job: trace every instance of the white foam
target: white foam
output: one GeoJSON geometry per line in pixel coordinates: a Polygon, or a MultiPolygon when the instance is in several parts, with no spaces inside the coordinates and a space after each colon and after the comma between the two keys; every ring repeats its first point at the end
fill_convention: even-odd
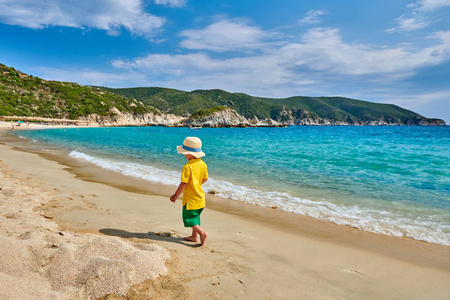
{"type": "MultiPolygon", "coordinates": [[[[268,207],[276,206],[278,209],[332,222],[339,225],[346,225],[370,232],[394,236],[404,236],[423,241],[450,246],[450,226],[448,222],[439,221],[441,216],[426,214],[421,215],[396,212],[372,209],[355,205],[336,204],[326,200],[314,201],[293,196],[287,193],[264,191],[233,184],[222,180],[215,180],[210,177],[204,187],[205,192],[213,192],[219,196],[256,205],[268,207]]],[[[151,166],[128,162],[123,162],[94,157],[77,151],[71,151],[70,156],[90,162],[103,168],[115,171],[124,175],[131,176],[152,182],[170,185],[179,185],[181,172],[163,170],[151,166]]]]}
{"type": "Polygon", "coordinates": [[[98,158],[76,151],[72,151],[69,155],[75,158],[84,160],[92,163],[103,168],[111,170],[122,174],[128,176],[130,176],[156,183],[159,183],[169,185],[178,185],[180,181],[181,175],[180,173],[172,171],[162,170],[151,166],[138,164],[129,162],[125,162],[115,161],[108,159],[98,158]]]}

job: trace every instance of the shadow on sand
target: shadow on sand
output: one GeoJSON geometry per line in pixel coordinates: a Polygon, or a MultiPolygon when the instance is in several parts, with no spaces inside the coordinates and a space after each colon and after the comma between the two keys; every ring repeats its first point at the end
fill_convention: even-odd
{"type": "Polygon", "coordinates": [[[146,233],[138,232],[130,232],[123,230],[111,228],[104,228],[99,230],[100,233],[111,236],[115,236],[125,238],[149,239],[158,241],[162,241],[176,243],[184,245],[190,247],[200,247],[201,245],[197,243],[193,243],[185,241],[183,237],[173,236],[173,232],[154,232],[150,231],[146,233]]]}

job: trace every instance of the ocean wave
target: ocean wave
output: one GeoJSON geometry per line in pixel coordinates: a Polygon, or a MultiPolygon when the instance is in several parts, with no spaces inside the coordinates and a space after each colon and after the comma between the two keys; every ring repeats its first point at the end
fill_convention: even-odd
{"type": "Polygon", "coordinates": [[[33,142],[38,142],[38,140],[36,139],[30,138],[20,135],[17,136],[21,139],[29,139],[33,142]]]}
{"type": "MultiPolygon", "coordinates": [[[[204,190],[222,197],[255,205],[267,207],[274,207],[278,209],[311,217],[318,219],[332,222],[339,225],[346,225],[368,232],[401,237],[408,237],[418,240],[450,246],[450,224],[441,220],[442,216],[430,214],[422,214],[418,215],[410,212],[396,212],[385,210],[379,210],[353,205],[338,204],[325,200],[311,200],[293,196],[285,192],[264,191],[238,185],[222,180],[216,180],[210,177],[204,186],[204,190]]],[[[147,165],[129,162],[117,161],[92,156],[76,151],[72,151],[69,156],[84,160],[106,169],[137,178],[156,183],[171,185],[179,185],[181,172],[164,170],[147,165]]]]}
{"type": "Polygon", "coordinates": [[[108,159],[99,158],[95,157],[76,151],[71,151],[69,155],[74,158],[81,159],[87,161],[103,168],[117,172],[124,175],[139,178],[148,181],[168,185],[178,185],[180,181],[181,174],[177,172],[164,170],[156,168],[151,166],[138,164],[130,162],[125,162],[115,161],[108,159]]]}

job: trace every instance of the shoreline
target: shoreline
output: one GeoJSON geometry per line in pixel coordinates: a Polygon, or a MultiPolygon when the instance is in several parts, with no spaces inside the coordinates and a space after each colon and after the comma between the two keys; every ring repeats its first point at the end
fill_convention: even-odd
{"type": "MultiPolygon", "coordinates": [[[[331,170],[325,171],[331,182],[321,182],[321,188],[306,175],[301,181],[293,177],[284,182],[272,185],[273,180],[261,173],[259,178],[250,175],[251,180],[235,180],[242,175],[231,170],[224,172],[228,168],[226,162],[216,156],[208,157],[208,161],[213,162],[215,176],[212,181],[205,184],[205,191],[224,197],[265,207],[270,207],[323,220],[369,232],[385,234],[389,236],[408,237],[418,240],[450,246],[447,212],[445,205],[445,185],[435,187],[438,194],[429,194],[428,203],[439,203],[442,199],[442,210],[421,203],[422,199],[427,199],[427,195],[413,196],[411,189],[420,193],[420,183],[408,190],[405,182],[414,178],[396,174],[401,183],[397,186],[387,184],[382,188],[377,188],[373,180],[379,180],[380,184],[385,184],[384,179],[390,178],[392,169],[388,168],[385,173],[361,175],[360,170],[365,168],[359,158],[355,160],[357,171],[347,170],[342,180],[337,174],[342,171],[335,164],[331,170]],[[342,185],[346,177],[355,179],[354,184],[342,185]],[[367,182],[363,176],[368,176],[367,182]],[[416,207],[414,203],[420,203],[416,207]]],[[[118,137],[125,133],[150,134],[152,130],[190,135],[187,130],[172,129],[167,131],[160,127],[153,127],[148,130],[133,127],[129,129],[125,128],[112,129],[96,128],[91,132],[88,128],[84,131],[63,130],[81,138],[86,146],[91,143],[82,136],[98,135],[108,139],[103,141],[105,145],[115,144],[120,150],[109,149],[117,156],[108,157],[93,149],[75,146],[70,148],[75,151],[65,152],[69,148],[61,147],[64,154],[63,160],[67,160],[67,155],[102,167],[103,173],[112,170],[139,178],[165,184],[175,184],[179,181],[178,174],[180,161],[169,152],[170,160],[160,156],[159,161],[147,161],[144,154],[150,149],[139,150],[142,145],[123,151],[120,140],[114,138],[109,141],[106,131],[113,131],[118,137]],[[134,153],[130,157],[127,153],[134,153]]],[[[37,148],[48,149],[49,144],[41,141],[47,131],[51,140],[54,134],[57,145],[65,139],[62,130],[56,131],[45,130],[42,138],[39,129],[22,134],[17,131],[16,136],[29,137],[37,148]]],[[[224,129],[217,131],[213,129],[194,133],[206,136],[221,134],[251,134],[253,129],[244,129],[240,130],[224,129]]],[[[287,131],[283,129],[275,131],[275,134],[288,135],[311,130],[302,128],[293,128],[287,131]]],[[[378,129],[346,129],[344,132],[378,132],[378,129]]],[[[130,177],[124,177],[120,180],[132,184],[130,177]]],[[[434,182],[441,182],[439,175],[436,175],[434,182]]],[[[283,161],[279,161],[280,166],[288,167],[283,161]]],[[[426,130],[427,134],[433,134],[435,130],[426,130]]],[[[109,177],[102,181],[110,185],[109,177]]],[[[411,128],[412,133],[423,130],[411,128]]],[[[440,136],[447,131],[437,131],[440,136]]],[[[327,162],[328,156],[319,160],[327,162]]],[[[397,133],[397,128],[388,130],[397,133]]],[[[328,128],[333,132],[339,128],[328,128]]],[[[247,170],[252,166],[244,165],[247,170]]],[[[117,182],[116,186],[124,184],[117,182]]],[[[409,133],[410,129],[403,129],[409,133]]],[[[222,150],[213,148],[217,152],[222,150]]],[[[322,168],[329,167],[322,164],[322,168]]],[[[255,160],[256,165],[261,164],[255,160]]],[[[98,142],[92,141],[92,145],[98,142]]]]}
{"type": "Polygon", "coordinates": [[[446,299],[450,294],[450,288],[446,284],[450,279],[450,247],[403,238],[384,236],[276,210],[265,208],[208,195],[204,221],[204,226],[210,235],[204,247],[192,249],[179,238],[190,233],[181,225],[179,205],[170,204],[167,195],[171,194],[173,187],[152,185],[134,179],[131,185],[126,182],[123,175],[106,172],[98,167],[89,167],[85,165],[72,165],[43,156],[17,150],[1,145],[2,160],[13,169],[33,176],[53,188],[57,200],[44,206],[45,214],[63,230],[79,233],[89,232],[102,235],[123,237],[134,242],[144,240],[169,249],[173,261],[168,263],[170,273],[175,274],[178,288],[182,287],[184,293],[195,298],[261,298],[338,298],[357,299],[363,295],[366,299],[399,298],[419,299],[432,294],[434,299],[446,299]],[[177,260],[181,265],[170,265],[177,260]],[[199,291],[207,291],[202,296],[199,291]]]}
{"type": "MultiPolygon", "coordinates": [[[[390,123],[382,124],[330,124],[291,124],[269,125],[258,125],[248,124],[244,126],[238,125],[207,126],[201,126],[198,128],[193,128],[189,125],[168,125],[163,123],[159,124],[158,123],[140,124],[109,124],[103,125],[99,123],[94,124],[82,125],[51,124],[49,125],[32,123],[28,123],[32,126],[23,126],[15,127],[15,130],[36,129],[70,128],[89,128],[96,127],[94,128],[125,127],[153,127],[157,126],[173,128],[188,128],[194,130],[198,130],[204,128],[286,128],[294,126],[308,126],[345,127],[421,127],[445,127],[450,125],[444,124],[422,124],[414,125],[390,123]]],[[[17,122],[8,122],[0,120],[0,128],[6,128],[11,129],[11,124],[17,122]],[[9,124],[6,127],[5,124],[9,124]]]]}

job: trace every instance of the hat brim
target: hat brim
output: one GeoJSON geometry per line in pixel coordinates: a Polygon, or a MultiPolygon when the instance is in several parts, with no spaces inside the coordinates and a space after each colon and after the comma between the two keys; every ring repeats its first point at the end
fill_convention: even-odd
{"type": "Polygon", "coordinates": [[[205,155],[204,151],[196,152],[189,151],[185,149],[181,146],[177,146],[177,152],[181,154],[189,154],[195,156],[197,158],[204,157],[205,155]]]}

